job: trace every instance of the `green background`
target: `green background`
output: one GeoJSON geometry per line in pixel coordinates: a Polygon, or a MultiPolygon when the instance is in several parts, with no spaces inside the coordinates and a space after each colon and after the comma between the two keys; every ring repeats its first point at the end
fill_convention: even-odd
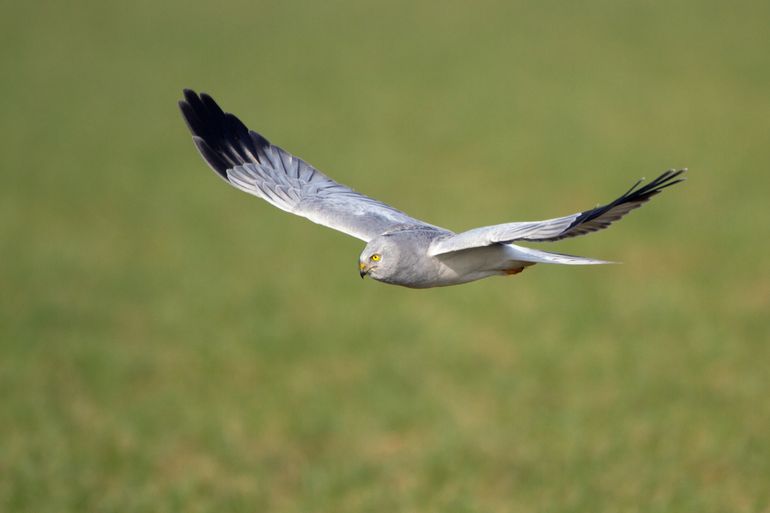
{"type": "Polygon", "coordinates": [[[69,2],[36,0],[6,4],[0,23],[0,145],[0,510],[10,512],[673,512],[770,512],[770,279],[768,229],[770,218],[770,3],[752,1],[424,2],[394,1],[69,2]],[[622,261],[624,265],[583,268],[538,265],[513,278],[495,278],[457,287],[416,291],[359,280],[356,264],[361,242],[284,213],[221,183],[197,156],[176,106],[183,86],[207,91],[256,130],[341,181],[423,219],[456,230],[511,220],[531,220],[569,214],[614,198],[641,176],[651,178],[668,167],[689,167],[689,178],[606,232],[539,248],[622,261]]]}

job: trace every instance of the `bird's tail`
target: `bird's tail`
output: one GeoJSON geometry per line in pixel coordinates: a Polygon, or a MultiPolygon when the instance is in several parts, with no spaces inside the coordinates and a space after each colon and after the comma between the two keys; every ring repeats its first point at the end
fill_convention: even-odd
{"type": "Polygon", "coordinates": [[[616,262],[614,262],[587,258],[556,253],[542,251],[511,244],[506,244],[510,251],[510,255],[513,259],[524,262],[557,264],[572,265],[586,265],[611,264],[616,262]]]}

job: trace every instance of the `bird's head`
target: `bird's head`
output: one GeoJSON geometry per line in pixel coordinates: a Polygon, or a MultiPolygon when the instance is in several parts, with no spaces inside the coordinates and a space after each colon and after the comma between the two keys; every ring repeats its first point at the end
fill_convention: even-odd
{"type": "Polygon", "coordinates": [[[397,270],[397,266],[399,254],[399,247],[386,234],[375,238],[370,241],[364,249],[359,258],[359,273],[362,278],[369,276],[376,280],[385,281],[397,270]]]}

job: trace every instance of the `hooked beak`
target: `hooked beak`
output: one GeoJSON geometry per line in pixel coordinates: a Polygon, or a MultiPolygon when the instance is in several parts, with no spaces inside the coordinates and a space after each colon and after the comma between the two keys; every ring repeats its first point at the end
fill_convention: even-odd
{"type": "Polygon", "coordinates": [[[359,265],[359,273],[362,279],[367,275],[369,270],[364,262],[360,262],[359,265]]]}

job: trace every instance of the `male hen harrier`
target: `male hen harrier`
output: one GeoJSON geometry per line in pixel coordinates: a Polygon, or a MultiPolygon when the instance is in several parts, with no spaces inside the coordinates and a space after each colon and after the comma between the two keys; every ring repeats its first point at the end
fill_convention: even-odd
{"type": "Polygon", "coordinates": [[[359,258],[360,277],[370,276],[377,281],[414,288],[425,288],[460,284],[492,276],[515,274],[536,263],[580,265],[609,263],[604,261],[540,251],[515,245],[516,241],[554,241],[604,229],[666,188],[683,180],[684,169],[667,171],[645,186],[640,187],[641,179],[627,192],[609,204],[563,217],[533,222],[514,222],[476,228],[458,233],[417,220],[389,205],[368,197],[334,181],[308,164],[269,142],[259,134],[250,130],[233,114],[225,113],[209,95],[185,89],[184,98],[179,104],[198,151],[213,170],[228,183],[281,209],[363,240],[367,243],[359,258]]]}

